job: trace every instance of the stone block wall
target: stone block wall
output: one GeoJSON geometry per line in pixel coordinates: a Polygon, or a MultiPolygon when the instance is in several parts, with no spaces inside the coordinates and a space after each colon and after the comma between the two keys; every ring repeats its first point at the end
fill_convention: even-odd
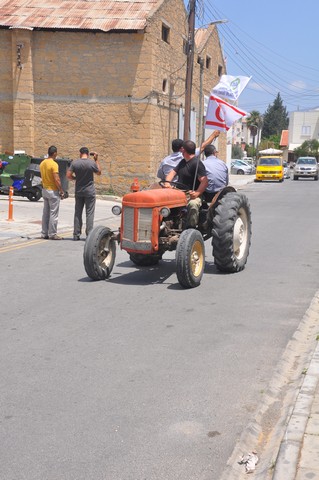
{"type": "Polygon", "coordinates": [[[171,143],[174,138],[178,138],[179,116],[179,107],[184,104],[185,92],[186,55],[182,44],[187,41],[187,18],[183,1],[165,1],[148,24],[146,31],[146,41],[152,45],[152,90],[157,93],[157,108],[152,110],[153,114],[152,122],[153,128],[152,136],[151,155],[152,162],[151,169],[155,177],[161,159],[171,152],[171,143]],[[162,25],[169,29],[169,38],[167,43],[162,38],[162,25]]]}
{"type": "Polygon", "coordinates": [[[0,93],[0,152],[5,150],[12,151],[13,145],[13,115],[12,72],[12,54],[11,50],[12,46],[12,32],[8,30],[0,30],[0,86],[1,84],[0,93]]]}

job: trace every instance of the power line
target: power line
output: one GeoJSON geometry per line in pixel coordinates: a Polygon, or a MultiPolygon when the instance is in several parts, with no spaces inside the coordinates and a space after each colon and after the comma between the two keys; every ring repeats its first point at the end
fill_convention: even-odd
{"type": "MultiPolygon", "coordinates": [[[[221,26],[223,37],[225,41],[224,46],[226,57],[246,75],[254,77],[251,80],[257,85],[259,90],[275,98],[279,91],[285,103],[292,105],[297,101],[302,100],[306,101],[317,98],[319,104],[319,92],[316,86],[317,82],[313,77],[310,78],[311,73],[319,71],[318,69],[301,65],[278,54],[267,47],[257,40],[254,39],[237,25],[231,21],[231,22],[221,26]],[[302,85],[294,85],[288,81],[286,75],[292,73],[302,75],[302,81],[305,83],[310,81],[313,85],[311,88],[303,88],[302,85]],[[243,35],[249,39],[247,45],[243,39],[243,35]],[[233,26],[239,33],[240,37],[235,33],[233,26]],[[297,64],[303,70],[296,70],[297,64]],[[291,65],[295,67],[291,71],[291,65]],[[307,70],[307,75],[305,75],[305,70],[307,70]],[[258,55],[253,52],[258,52],[258,55]],[[275,58],[276,56],[280,61],[275,58]]],[[[208,22],[215,18],[224,18],[228,16],[225,13],[213,7],[210,0],[206,0],[205,5],[204,21],[208,22]]]]}

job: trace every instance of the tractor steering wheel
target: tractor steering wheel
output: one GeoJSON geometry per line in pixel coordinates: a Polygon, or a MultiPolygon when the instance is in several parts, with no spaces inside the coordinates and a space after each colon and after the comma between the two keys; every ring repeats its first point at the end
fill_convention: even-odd
{"type": "Polygon", "coordinates": [[[178,189],[182,191],[186,192],[190,191],[190,188],[184,184],[180,182],[175,182],[169,181],[161,180],[160,179],[159,184],[162,188],[166,188],[165,185],[165,183],[167,183],[171,185],[174,189],[178,189]]]}

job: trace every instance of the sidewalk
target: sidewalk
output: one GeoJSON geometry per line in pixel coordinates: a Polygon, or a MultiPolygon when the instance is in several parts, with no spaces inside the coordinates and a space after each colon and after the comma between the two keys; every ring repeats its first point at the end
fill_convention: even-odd
{"type": "MultiPolygon", "coordinates": [[[[0,196],[0,247],[9,242],[17,241],[23,239],[31,239],[40,238],[41,234],[41,224],[43,205],[43,201],[31,202],[27,199],[22,197],[13,197],[13,221],[8,221],[8,196],[0,196]]],[[[120,201],[120,197],[109,197],[97,198],[95,213],[95,224],[106,224],[111,228],[117,228],[119,221],[111,212],[112,206],[120,201]]],[[[73,197],[70,197],[61,201],[60,205],[58,227],[58,234],[64,237],[73,237],[73,221],[75,201],[73,197]]],[[[83,239],[85,237],[84,231],[82,232],[83,239]]],[[[84,213],[83,218],[86,218],[84,213]]]]}
{"type": "Polygon", "coordinates": [[[287,422],[286,431],[281,443],[274,471],[273,480],[314,480],[319,478],[319,384],[318,380],[319,372],[319,343],[318,343],[309,365],[305,370],[305,377],[294,406],[287,422]]]}

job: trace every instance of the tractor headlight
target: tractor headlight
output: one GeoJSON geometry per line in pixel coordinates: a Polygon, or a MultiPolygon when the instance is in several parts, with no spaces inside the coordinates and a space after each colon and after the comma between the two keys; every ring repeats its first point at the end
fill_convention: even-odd
{"type": "Polygon", "coordinates": [[[121,206],[118,205],[114,205],[112,208],[112,212],[113,214],[119,216],[117,215],[121,215],[122,210],[121,206]]]}
{"type": "Polygon", "coordinates": [[[160,213],[163,218],[165,218],[169,216],[170,214],[171,213],[169,208],[167,207],[163,207],[162,209],[161,207],[160,213]]]}

